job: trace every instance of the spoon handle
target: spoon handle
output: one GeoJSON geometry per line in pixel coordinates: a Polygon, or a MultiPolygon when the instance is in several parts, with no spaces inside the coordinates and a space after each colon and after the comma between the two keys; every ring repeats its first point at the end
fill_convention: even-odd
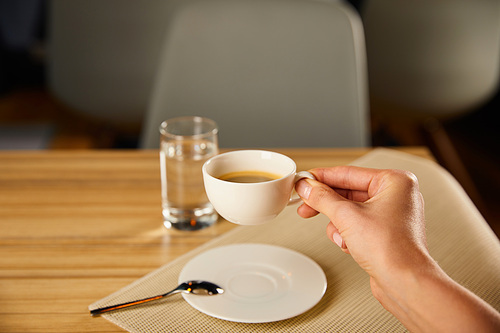
{"type": "Polygon", "coordinates": [[[115,310],[124,308],[137,305],[156,300],[163,298],[172,294],[180,292],[182,290],[176,289],[164,294],[146,298],[134,301],[122,303],[110,306],[95,309],[90,311],[91,316],[96,316],[106,312],[113,311],[115,310]]]}

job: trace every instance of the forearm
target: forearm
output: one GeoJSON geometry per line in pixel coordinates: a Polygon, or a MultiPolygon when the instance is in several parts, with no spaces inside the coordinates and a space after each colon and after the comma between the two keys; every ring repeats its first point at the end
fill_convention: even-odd
{"type": "Polygon", "coordinates": [[[409,272],[400,275],[399,281],[391,286],[391,291],[385,292],[378,286],[376,282],[372,280],[372,287],[374,294],[384,307],[392,313],[412,332],[500,332],[500,314],[488,304],[447,276],[438,266],[434,265],[431,269],[423,269],[418,272],[409,272]]]}

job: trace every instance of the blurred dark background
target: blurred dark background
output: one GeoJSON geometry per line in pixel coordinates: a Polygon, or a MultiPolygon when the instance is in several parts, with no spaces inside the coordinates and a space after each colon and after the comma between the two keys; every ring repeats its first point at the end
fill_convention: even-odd
{"type": "MultiPolygon", "coordinates": [[[[83,113],[59,99],[49,87],[48,69],[50,56],[47,47],[50,40],[49,18],[51,1],[37,0],[0,0],[0,149],[137,149],[142,120],[133,115],[118,124],[96,116],[83,113]]],[[[437,118],[433,117],[391,117],[377,111],[384,107],[371,95],[372,146],[427,146],[434,154],[437,160],[458,179],[496,232],[500,236],[500,210],[497,203],[500,189],[500,176],[498,169],[500,158],[500,132],[497,128],[500,99],[498,89],[475,108],[452,117],[437,118]]],[[[367,1],[352,1],[351,5],[361,14],[367,1]]],[[[109,15],[109,19],[126,21],[126,17],[109,15]]],[[[160,6],[168,1],[149,1],[160,6]]],[[[139,36],[130,35],[131,40],[141,40],[139,36]]],[[[153,67],[146,67],[143,72],[151,72],[153,67]]],[[[368,48],[368,62],[370,67],[370,48],[368,48]]],[[[137,107],[136,113],[146,112],[137,107]]],[[[131,68],[130,72],[138,71],[138,68],[131,68]]],[[[149,14],[145,9],[140,15],[149,14]]],[[[115,1],[117,6],[126,5],[115,1]]],[[[96,21],[100,16],[95,12],[96,21]]]]}

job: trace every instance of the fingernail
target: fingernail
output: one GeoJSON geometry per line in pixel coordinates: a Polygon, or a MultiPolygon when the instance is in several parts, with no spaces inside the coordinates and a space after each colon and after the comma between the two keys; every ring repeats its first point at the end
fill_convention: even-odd
{"type": "Polygon", "coordinates": [[[341,236],[338,232],[335,232],[332,237],[334,242],[341,248],[343,247],[343,240],[341,236]]]}
{"type": "Polygon", "coordinates": [[[302,180],[297,183],[296,190],[299,195],[300,196],[305,199],[308,199],[310,195],[312,188],[312,187],[307,181],[303,180],[302,180]]]}

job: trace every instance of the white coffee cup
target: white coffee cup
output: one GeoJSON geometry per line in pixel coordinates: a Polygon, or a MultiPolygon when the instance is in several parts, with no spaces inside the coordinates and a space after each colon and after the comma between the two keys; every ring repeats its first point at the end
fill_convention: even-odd
{"type": "Polygon", "coordinates": [[[220,215],[227,220],[234,223],[244,225],[257,225],[265,223],[274,218],[288,205],[299,202],[301,198],[291,198],[294,186],[297,181],[303,178],[315,179],[311,173],[304,171],[296,172],[296,164],[291,158],[275,152],[259,150],[239,150],[218,155],[211,158],[204,164],[202,170],[205,189],[209,200],[220,215]],[[263,173],[276,175],[275,179],[259,182],[241,183],[223,179],[229,174],[242,173],[263,173]]]}

